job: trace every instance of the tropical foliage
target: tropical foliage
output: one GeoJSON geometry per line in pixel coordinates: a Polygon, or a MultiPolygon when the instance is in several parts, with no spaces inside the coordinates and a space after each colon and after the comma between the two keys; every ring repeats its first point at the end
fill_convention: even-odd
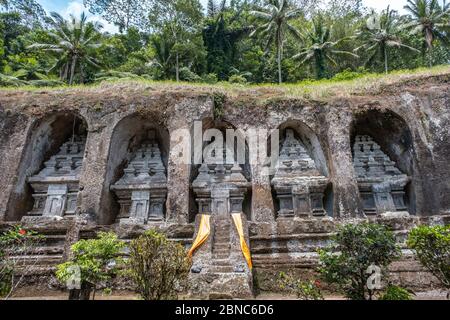
{"type": "Polygon", "coordinates": [[[421,226],[412,230],[408,238],[407,244],[414,250],[419,260],[436,278],[440,280],[444,287],[448,290],[450,296],[450,225],[445,226],[421,226]]]}
{"type": "Polygon", "coordinates": [[[0,0],[0,86],[52,85],[88,83],[126,78],[202,82],[228,81],[235,84],[297,82],[312,79],[331,78],[345,71],[357,73],[361,71],[374,73],[446,64],[450,62],[449,37],[449,4],[444,0],[405,0],[405,9],[400,13],[389,8],[376,12],[364,6],[361,0],[209,0],[203,9],[200,0],[112,0],[84,0],[86,11],[101,17],[116,27],[117,32],[106,31],[95,19],[83,14],[77,17],[48,13],[34,0],[0,0]]]}
{"type": "Polygon", "coordinates": [[[131,242],[129,250],[130,254],[128,262],[128,272],[134,284],[136,292],[145,300],[159,300],[176,299],[179,292],[185,288],[188,274],[190,270],[191,264],[186,251],[182,245],[171,241],[163,234],[151,229],[131,242]]]}
{"type": "Polygon", "coordinates": [[[329,247],[319,250],[320,260],[320,266],[319,271],[322,276],[328,283],[336,285],[345,295],[347,298],[357,300],[372,300],[377,292],[382,289],[382,280],[387,278],[386,270],[387,266],[399,256],[400,252],[395,239],[394,234],[381,225],[375,224],[366,223],[362,224],[348,224],[340,227],[333,239],[329,247]],[[375,282],[374,273],[378,273],[379,284],[375,282]]]}
{"type": "Polygon", "coordinates": [[[120,267],[123,261],[121,255],[126,243],[117,238],[117,235],[111,232],[100,232],[97,239],[81,240],[72,245],[71,250],[72,259],[62,264],[58,265],[56,273],[58,280],[70,288],[69,299],[78,300],[89,300],[91,296],[91,292],[93,292],[92,299],[95,300],[95,293],[97,288],[101,282],[107,282],[117,275],[120,267]]]}
{"type": "Polygon", "coordinates": [[[24,278],[29,275],[39,258],[39,252],[36,250],[43,239],[39,234],[31,230],[28,230],[19,225],[17,225],[0,232],[0,298],[7,299],[13,295],[16,290],[21,284],[24,278]],[[24,259],[31,251],[35,254],[28,260],[24,259]]]}

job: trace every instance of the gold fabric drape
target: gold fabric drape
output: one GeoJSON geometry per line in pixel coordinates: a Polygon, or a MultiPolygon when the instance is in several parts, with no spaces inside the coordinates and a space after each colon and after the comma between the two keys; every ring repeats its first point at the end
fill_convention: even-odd
{"type": "Polygon", "coordinates": [[[210,234],[210,215],[202,215],[201,217],[199,229],[197,236],[191,248],[188,253],[188,256],[191,257],[196,249],[198,248],[206,241],[210,234]]]}
{"type": "Polygon", "coordinates": [[[242,251],[243,254],[245,258],[250,269],[251,271],[252,269],[252,265],[251,254],[248,246],[245,240],[245,236],[244,235],[242,219],[241,214],[237,213],[236,214],[232,214],[232,217],[237,230],[240,238],[240,243],[242,251]]]}

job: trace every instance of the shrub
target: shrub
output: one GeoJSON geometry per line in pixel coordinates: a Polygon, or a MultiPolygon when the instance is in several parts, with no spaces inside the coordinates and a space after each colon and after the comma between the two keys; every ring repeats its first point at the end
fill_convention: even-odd
{"type": "Polygon", "coordinates": [[[382,295],[379,300],[412,300],[412,295],[410,292],[403,288],[397,286],[391,285],[389,285],[386,289],[384,293],[382,295]]]}
{"type": "Polygon", "coordinates": [[[388,265],[399,256],[399,249],[396,244],[395,238],[392,232],[388,231],[383,225],[365,223],[363,224],[349,224],[340,227],[334,237],[331,245],[325,249],[319,250],[320,262],[319,272],[328,283],[336,284],[338,288],[344,292],[347,298],[358,300],[372,299],[377,289],[371,288],[367,285],[372,276],[368,272],[370,266],[377,266],[384,275],[388,265]]]}
{"type": "Polygon", "coordinates": [[[180,67],[179,74],[180,80],[190,82],[199,82],[202,80],[200,76],[193,72],[187,67],[182,67],[181,69],[180,67]]]}
{"type": "Polygon", "coordinates": [[[202,77],[202,81],[209,84],[214,84],[218,82],[218,78],[216,74],[214,73],[211,73],[207,74],[202,77]]]}
{"type": "Polygon", "coordinates": [[[8,298],[20,284],[25,276],[28,275],[34,265],[38,260],[36,248],[42,240],[42,236],[34,232],[17,225],[7,230],[0,235],[0,297],[8,298]],[[23,257],[30,254],[31,254],[35,257],[31,259],[23,259],[23,257]]]}
{"type": "Polygon", "coordinates": [[[288,291],[296,295],[298,299],[305,300],[324,300],[322,293],[320,289],[320,283],[318,280],[314,281],[303,281],[297,278],[291,274],[287,274],[282,271],[279,275],[278,284],[279,282],[280,289],[288,291]]]}
{"type": "Polygon", "coordinates": [[[336,74],[331,80],[334,81],[347,81],[357,79],[362,77],[367,74],[366,70],[362,69],[360,69],[357,71],[352,71],[348,69],[336,74]]]}
{"type": "Polygon", "coordinates": [[[420,226],[412,230],[409,235],[407,242],[408,246],[414,250],[419,260],[443,285],[448,291],[450,288],[450,225],[445,226],[420,226]]]}
{"type": "Polygon", "coordinates": [[[247,83],[247,79],[244,76],[240,75],[232,75],[231,77],[230,75],[228,82],[235,84],[245,84],[247,83]]]}
{"type": "Polygon", "coordinates": [[[168,240],[166,236],[154,230],[150,230],[131,242],[130,247],[130,256],[128,262],[128,271],[134,283],[136,291],[145,300],[158,300],[177,299],[179,291],[185,288],[191,264],[185,249],[181,244],[168,240]]]}
{"type": "Polygon", "coordinates": [[[111,232],[100,232],[97,239],[81,240],[71,246],[71,251],[73,254],[73,258],[57,267],[56,275],[59,281],[67,284],[71,281],[79,282],[79,288],[70,288],[69,299],[74,300],[88,300],[93,290],[93,299],[95,299],[96,288],[101,281],[107,281],[116,276],[123,261],[121,254],[126,244],[117,238],[115,234],[111,232]]]}

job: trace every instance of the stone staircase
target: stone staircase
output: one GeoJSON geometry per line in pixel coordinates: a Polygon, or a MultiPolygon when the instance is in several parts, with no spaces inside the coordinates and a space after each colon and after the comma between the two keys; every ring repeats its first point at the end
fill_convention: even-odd
{"type": "Polygon", "coordinates": [[[211,272],[216,273],[233,273],[233,268],[230,262],[230,253],[231,247],[230,243],[231,239],[230,235],[231,229],[231,222],[229,217],[217,217],[214,222],[214,230],[212,252],[212,265],[211,272]]]}
{"type": "Polygon", "coordinates": [[[19,273],[23,273],[37,275],[49,275],[54,273],[57,265],[63,262],[64,246],[66,235],[66,230],[57,230],[55,231],[39,232],[42,236],[42,240],[38,243],[36,247],[30,249],[19,256],[14,257],[18,260],[19,273]]]}

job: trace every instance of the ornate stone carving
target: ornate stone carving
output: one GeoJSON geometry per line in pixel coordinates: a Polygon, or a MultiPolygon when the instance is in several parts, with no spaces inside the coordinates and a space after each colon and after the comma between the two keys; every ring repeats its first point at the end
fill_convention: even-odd
{"type": "Polygon", "coordinates": [[[209,213],[228,216],[231,213],[238,213],[242,212],[242,205],[246,192],[251,185],[242,173],[243,171],[240,165],[234,161],[227,163],[226,158],[226,152],[224,152],[223,163],[204,163],[200,166],[198,175],[192,184],[193,189],[196,195],[196,200],[198,204],[200,213],[209,213]]]}
{"type": "Polygon", "coordinates": [[[118,218],[122,223],[133,223],[144,224],[150,221],[160,221],[164,220],[164,205],[167,194],[167,178],[165,172],[165,168],[161,156],[161,152],[155,137],[155,132],[151,129],[148,134],[148,139],[142,144],[140,148],[133,153],[130,162],[124,170],[124,174],[121,179],[111,186],[111,190],[115,192],[119,200],[120,208],[120,212],[118,218]]]}
{"type": "Polygon", "coordinates": [[[365,213],[369,215],[399,211],[408,211],[404,201],[405,191],[405,186],[411,180],[408,176],[404,174],[396,167],[394,162],[383,152],[378,144],[374,141],[372,137],[365,135],[357,135],[354,146],[354,166],[365,213]]]}
{"type": "Polygon", "coordinates": [[[328,178],[320,174],[313,160],[308,153],[305,147],[300,141],[295,138],[293,129],[286,129],[286,137],[282,144],[279,157],[272,180],[272,184],[275,190],[277,198],[279,202],[279,209],[278,216],[282,218],[285,217],[300,217],[325,216],[326,212],[323,205],[324,192],[328,183],[328,178]]]}
{"type": "Polygon", "coordinates": [[[38,174],[31,177],[28,180],[33,190],[34,205],[32,210],[24,218],[24,220],[34,216],[43,217],[61,217],[75,214],[77,199],[79,188],[79,177],[84,156],[85,142],[85,137],[75,136],[62,145],[58,153],[44,163],[44,168],[38,174]]]}

